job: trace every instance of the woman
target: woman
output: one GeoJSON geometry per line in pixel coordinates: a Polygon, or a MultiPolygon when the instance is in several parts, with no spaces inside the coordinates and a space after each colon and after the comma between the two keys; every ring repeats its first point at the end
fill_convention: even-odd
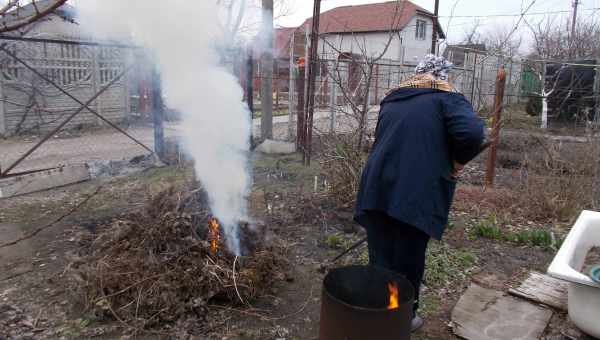
{"type": "Polygon", "coordinates": [[[393,270],[406,276],[416,289],[414,312],[412,326],[413,331],[423,326],[423,320],[417,315],[419,291],[424,271],[427,245],[430,238],[441,239],[446,225],[459,171],[479,153],[484,139],[484,126],[465,97],[453,89],[448,80],[448,73],[452,65],[443,58],[429,55],[417,66],[415,75],[390,92],[382,101],[373,148],[364,169],[357,198],[355,220],[367,229],[370,264],[393,270]]]}

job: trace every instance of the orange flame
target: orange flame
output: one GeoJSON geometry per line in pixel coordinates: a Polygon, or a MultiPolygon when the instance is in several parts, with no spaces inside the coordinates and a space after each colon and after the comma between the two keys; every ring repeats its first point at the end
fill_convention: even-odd
{"type": "Polygon", "coordinates": [[[209,237],[211,244],[211,250],[213,254],[216,254],[219,248],[220,240],[220,225],[217,219],[216,218],[212,218],[208,220],[209,233],[209,237]]]}
{"type": "Polygon", "coordinates": [[[388,310],[399,308],[399,298],[398,287],[396,282],[392,282],[388,283],[388,288],[390,296],[389,299],[388,310]]]}

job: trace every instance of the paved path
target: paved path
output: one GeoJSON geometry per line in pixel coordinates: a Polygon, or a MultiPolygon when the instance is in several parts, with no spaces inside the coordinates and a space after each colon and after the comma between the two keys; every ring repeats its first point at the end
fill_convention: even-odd
{"type": "MultiPolygon", "coordinates": [[[[79,135],[67,137],[57,137],[49,140],[17,166],[12,172],[20,172],[29,170],[50,168],[65,164],[83,163],[97,161],[130,159],[137,156],[147,154],[146,150],[127,137],[115,130],[106,128],[102,130],[84,133],[79,135]]],[[[5,169],[38,142],[40,137],[35,138],[0,140],[0,167],[5,169]]],[[[130,127],[127,131],[146,146],[153,148],[154,143],[153,126],[130,127]]],[[[288,139],[288,116],[279,116],[274,118],[273,134],[275,139],[288,139]]],[[[330,127],[330,113],[325,111],[315,112],[315,131],[328,131],[330,127]]],[[[165,123],[165,137],[175,137],[181,135],[178,123],[165,123]]],[[[349,119],[339,116],[336,122],[336,132],[349,131],[352,125],[349,119]]],[[[260,119],[254,119],[253,124],[254,135],[260,135],[260,119]]]]}

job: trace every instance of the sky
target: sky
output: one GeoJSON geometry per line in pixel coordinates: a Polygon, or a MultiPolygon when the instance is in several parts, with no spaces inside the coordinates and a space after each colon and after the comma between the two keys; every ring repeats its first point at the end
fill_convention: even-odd
{"type": "MultiPolygon", "coordinates": [[[[440,22],[448,38],[446,43],[458,43],[463,41],[466,32],[478,22],[479,32],[483,34],[501,29],[511,32],[519,20],[519,14],[533,2],[533,6],[529,10],[526,18],[531,24],[550,16],[565,20],[571,17],[573,0],[440,0],[440,22]],[[506,17],[492,17],[496,15],[515,15],[506,17]],[[547,13],[547,12],[565,11],[566,13],[547,13]]],[[[312,16],[313,6],[313,0],[286,0],[290,7],[289,15],[276,19],[276,25],[286,27],[296,27],[303,23],[306,19],[312,16]]],[[[594,15],[600,15],[600,0],[580,0],[580,5],[578,18],[584,20],[594,15]]],[[[321,12],[340,6],[355,5],[382,2],[387,0],[322,0],[321,12]]],[[[521,52],[526,53],[530,50],[533,38],[527,25],[521,21],[514,35],[522,37],[521,52]]],[[[410,0],[433,13],[435,0],[410,0]]],[[[69,2],[75,4],[79,1],[88,1],[86,0],[70,0],[69,2]]]]}
{"type": "MultiPolygon", "coordinates": [[[[496,17],[461,18],[457,16],[484,16],[504,14],[521,14],[521,7],[525,8],[535,1],[528,13],[534,13],[562,11],[572,11],[572,0],[444,0],[440,0],[440,22],[447,34],[449,43],[461,42],[465,35],[465,31],[472,27],[478,20],[481,32],[493,31],[504,26],[508,31],[515,27],[519,17],[496,17]],[[454,7],[454,17],[450,19],[454,7]]],[[[298,26],[307,18],[312,16],[313,7],[313,0],[291,0],[292,14],[278,19],[276,23],[281,26],[298,26]]],[[[386,0],[322,0],[321,12],[340,6],[355,5],[381,2],[386,0]]],[[[590,10],[600,8],[600,0],[580,0],[579,18],[588,18],[592,15],[600,15],[600,10],[590,10]]],[[[523,44],[522,49],[526,49],[531,42],[532,38],[526,25],[522,23],[515,34],[523,36],[523,44]]],[[[413,0],[411,1],[432,12],[433,12],[435,0],[413,0]]],[[[569,13],[561,14],[532,15],[525,17],[531,22],[539,21],[547,15],[562,17],[571,15],[569,13]]]]}

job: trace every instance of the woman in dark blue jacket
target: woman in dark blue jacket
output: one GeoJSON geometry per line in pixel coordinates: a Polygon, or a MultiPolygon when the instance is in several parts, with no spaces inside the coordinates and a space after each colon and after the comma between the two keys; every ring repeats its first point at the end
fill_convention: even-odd
{"type": "Polygon", "coordinates": [[[484,138],[484,125],[474,112],[472,106],[463,95],[455,91],[447,79],[451,64],[442,58],[429,55],[417,66],[415,75],[390,92],[382,102],[373,147],[363,172],[356,203],[355,220],[367,230],[370,261],[372,265],[381,266],[398,272],[406,276],[415,287],[417,294],[414,310],[413,330],[422,327],[423,321],[416,313],[418,306],[418,293],[423,277],[427,245],[430,238],[441,239],[447,222],[459,171],[480,152],[484,138]]]}

